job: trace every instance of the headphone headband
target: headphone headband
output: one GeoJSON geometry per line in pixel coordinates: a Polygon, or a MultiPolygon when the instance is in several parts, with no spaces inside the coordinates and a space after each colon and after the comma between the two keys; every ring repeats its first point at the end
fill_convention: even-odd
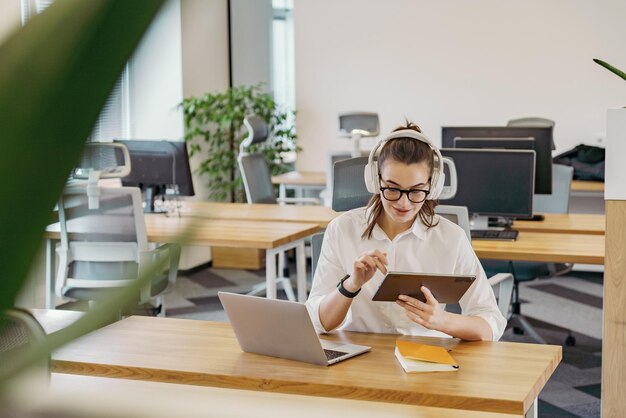
{"type": "Polygon", "coordinates": [[[428,145],[432,150],[434,154],[433,169],[430,191],[427,198],[429,200],[435,200],[440,196],[444,186],[445,178],[443,167],[443,158],[438,148],[433,145],[429,138],[425,135],[412,129],[403,129],[391,133],[385,138],[377,143],[370,153],[368,159],[364,174],[367,190],[371,193],[376,194],[380,193],[379,186],[379,176],[378,157],[385,144],[393,139],[402,138],[411,138],[422,142],[428,145]]]}

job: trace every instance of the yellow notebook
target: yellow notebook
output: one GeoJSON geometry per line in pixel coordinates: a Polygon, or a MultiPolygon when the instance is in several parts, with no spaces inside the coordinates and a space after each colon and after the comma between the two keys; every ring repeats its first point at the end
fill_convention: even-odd
{"type": "Polygon", "coordinates": [[[442,347],[397,340],[396,342],[395,355],[399,362],[407,373],[416,372],[445,371],[453,371],[458,370],[459,366],[446,349],[442,347]]]}

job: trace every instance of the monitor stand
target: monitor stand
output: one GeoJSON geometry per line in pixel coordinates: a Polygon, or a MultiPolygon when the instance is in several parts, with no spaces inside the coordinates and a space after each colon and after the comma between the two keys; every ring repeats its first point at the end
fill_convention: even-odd
{"type": "Polygon", "coordinates": [[[144,194],[144,213],[166,213],[168,212],[167,208],[159,207],[161,208],[156,208],[154,203],[156,198],[159,187],[157,186],[146,186],[144,194]]]}
{"type": "Polygon", "coordinates": [[[361,156],[360,144],[361,136],[359,133],[353,133],[351,138],[352,146],[352,150],[351,154],[352,158],[356,158],[361,156]]]}
{"type": "Polygon", "coordinates": [[[504,222],[500,221],[504,218],[484,216],[476,214],[471,214],[469,222],[470,226],[470,230],[503,230],[508,228],[511,224],[511,220],[506,217],[504,222]]]}

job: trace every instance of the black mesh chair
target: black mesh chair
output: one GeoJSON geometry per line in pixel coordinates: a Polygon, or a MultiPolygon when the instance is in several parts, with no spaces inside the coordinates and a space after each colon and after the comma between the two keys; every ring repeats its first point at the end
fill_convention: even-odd
{"type": "MultiPolygon", "coordinates": [[[[0,314],[0,380],[4,380],[8,377],[12,377],[13,372],[12,368],[16,364],[12,360],[13,356],[27,356],[30,351],[34,351],[39,346],[45,343],[46,334],[43,328],[30,312],[21,309],[13,308],[1,313],[0,314]]],[[[33,365],[33,371],[37,373],[37,377],[43,384],[47,384],[49,376],[49,357],[33,365]]]]}
{"type": "Polygon", "coordinates": [[[257,116],[249,116],[244,119],[244,125],[248,131],[248,136],[241,142],[239,154],[237,159],[245,190],[248,203],[274,204],[281,203],[320,204],[319,199],[313,198],[291,198],[277,199],[273,183],[272,182],[270,169],[265,157],[262,153],[248,153],[245,149],[251,145],[263,143],[269,138],[269,132],[268,127],[265,121],[257,116]]]}
{"type": "Polygon", "coordinates": [[[372,195],[366,188],[364,177],[364,170],[368,161],[368,157],[358,157],[335,162],[333,169],[332,210],[337,211],[345,211],[360,207],[366,206],[372,195]]]}

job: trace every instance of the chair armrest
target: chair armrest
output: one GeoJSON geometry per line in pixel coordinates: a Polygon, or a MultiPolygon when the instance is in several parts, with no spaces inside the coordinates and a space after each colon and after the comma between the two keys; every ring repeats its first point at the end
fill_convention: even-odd
{"type": "MultiPolygon", "coordinates": [[[[168,266],[168,287],[173,285],[176,281],[181,249],[178,244],[169,243],[160,245],[157,247],[148,251],[141,252],[140,255],[141,260],[140,264],[140,277],[144,275],[151,263],[158,263],[164,258],[169,260],[168,266]]],[[[149,282],[140,290],[140,303],[145,303],[149,301],[151,296],[151,282],[149,282]]]]}
{"type": "Polygon", "coordinates": [[[159,254],[156,256],[159,258],[162,254],[167,252],[169,256],[168,281],[170,285],[173,285],[176,281],[179,262],[181,253],[181,248],[179,244],[170,243],[159,245],[159,246],[152,251],[154,251],[159,254]]]}
{"type": "Polygon", "coordinates": [[[287,203],[292,204],[296,204],[300,203],[305,204],[314,204],[318,205],[320,204],[320,200],[316,198],[312,198],[310,197],[308,198],[278,198],[277,201],[280,204],[287,203]]]}
{"type": "Polygon", "coordinates": [[[499,309],[503,316],[508,320],[508,315],[509,307],[511,303],[514,284],[514,276],[510,273],[499,273],[487,279],[489,283],[492,286],[497,300],[499,309]]]}

